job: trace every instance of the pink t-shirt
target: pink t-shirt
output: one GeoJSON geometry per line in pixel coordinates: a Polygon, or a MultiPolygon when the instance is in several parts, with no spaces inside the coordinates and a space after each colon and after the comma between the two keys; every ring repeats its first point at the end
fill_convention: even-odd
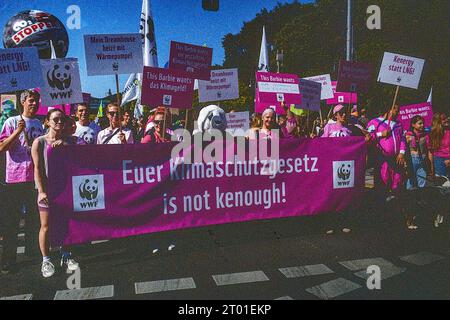
{"type": "Polygon", "coordinates": [[[440,148],[437,150],[433,152],[433,155],[437,157],[448,159],[450,159],[450,129],[449,131],[448,129],[444,131],[444,135],[442,139],[440,148]]]}
{"type": "MultiPolygon", "coordinates": [[[[44,134],[41,122],[37,119],[34,119],[23,117],[26,124],[26,130],[19,137],[19,139],[12,143],[6,155],[6,182],[10,184],[28,182],[34,181],[34,177],[33,164],[31,154],[31,146],[34,139],[44,134]],[[29,145],[26,144],[25,134],[27,134],[29,145]]],[[[0,141],[2,141],[9,137],[16,130],[18,123],[22,118],[19,116],[15,116],[7,119],[0,133],[0,141]]]]}
{"type": "Polygon", "coordinates": [[[350,129],[338,123],[329,123],[325,126],[323,135],[321,137],[325,138],[326,137],[348,137],[352,135],[352,133],[350,129]]]}

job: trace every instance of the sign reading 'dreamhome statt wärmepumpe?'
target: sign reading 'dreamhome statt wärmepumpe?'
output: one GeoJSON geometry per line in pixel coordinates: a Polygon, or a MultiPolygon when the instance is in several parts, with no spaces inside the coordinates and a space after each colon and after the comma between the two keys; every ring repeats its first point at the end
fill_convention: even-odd
{"type": "Polygon", "coordinates": [[[37,47],[26,47],[28,48],[0,49],[0,93],[7,93],[42,86],[43,82],[39,57],[37,47]]]}
{"type": "Polygon", "coordinates": [[[88,76],[122,74],[141,73],[143,67],[142,44],[141,35],[137,33],[135,34],[108,34],[86,35],[84,37],[87,72],[88,76]]]}
{"type": "Polygon", "coordinates": [[[199,103],[214,101],[221,101],[237,99],[239,98],[238,71],[238,69],[225,69],[221,70],[211,70],[211,77],[210,81],[199,80],[199,103]]]}
{"type": "Polygon", "coordinates": [[[425,61],[425,60],[419,58],[411,57],[393,53],[385,52],[378,78],[378,82],[386,83],[408,88],[417,89],[419,84],[425,61]]]}

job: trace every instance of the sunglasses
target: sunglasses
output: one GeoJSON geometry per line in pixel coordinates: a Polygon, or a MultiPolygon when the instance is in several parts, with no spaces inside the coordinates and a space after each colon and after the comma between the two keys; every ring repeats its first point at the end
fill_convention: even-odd
{"type": "Polygon", "coordinates": [[[346,114],[346,112],[344,111],[340,111],[336,113],[341,116],[342,116],[346,114]]]}
{"type": "Polygon", "coordinates": [[[113,117],[118,116],[119,116],[119,112],[108,112],[109,115],[113,117]]]}
{"type": "Polygon", "coordinates": [[[153,121],[155,125],[159,125],[163,124],[164,121],[162,120],[156,120],[154,121],[153,121]]]}
{"type": "Polygon", "coordinates": [[[90,112],[86,109],[82,109],[77,111],[79,112],[77,113],[86,113],[90,112]]]}
{"type": "Polygon", "coordinates": [[[51,120],[55,123],[63,123],[67,120],[65,118],[61,118],[58,117],[54,118],[51,120]]]}

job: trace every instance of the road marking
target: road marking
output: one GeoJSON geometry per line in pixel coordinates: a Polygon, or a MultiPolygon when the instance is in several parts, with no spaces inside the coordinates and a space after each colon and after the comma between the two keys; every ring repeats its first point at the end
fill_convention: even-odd
{"type": "Polygon", "coordinates": [[[287,278],[294,278],[319,275],[335,273],[325,265],[323,264],[318,264],[316,265],[311,265],[295,267],[283,268],[277,269],[287,278]]]}
{"type": "Polygon", "coordinates": [[[217,286],[229,285],[247,283],[260,282],[265,281],[269,281],[269,279],[263,271],[254,271],[252,272],[248,272],[228,274],[216,275],[212,276],[217,286]]]}
{"type": "Polygon", "coordinates": [[[346,268],[352,271],[357,271],[365,269],[372,265],[376,265],[381,267],[384,266],[392,266],[394,265],[390,262],[382,258],[370,258],[368,259],[352,260],[340,262],[338,263],[340,264],[346,268]]]}
{"type": "MultiPolygon", "coordinates": [[[[400,274],[406,271],[406,268],[401,268],[394,265],[382,265],[384,266],[380,266],[381,276],[381,280],[385,280],[400,274]]],[[[367,270],[361,270],[363,271],[356,272],[355,275],[356,276],[361,278],[367,280],[368,278],[371,274],[367,274],[367,270]]]]}
{"type": "Polygon", "coordinates": [[[108,242],[110,240],[99,240],[97,241],[92,241],[91,243],[92,245],[104,243],[108,242]]]}
{"type": "Polygon", "coordinates": [[[65,290],[57,291],[54,300],[88,300],[99,299],[110,298],[114,296],[114,288],[113,284],[108,286],[95,287],[70,290],[65,290]]]}
{"type": "Polygon", "coordinates": [[[4,297],[0,298],[0,300],[32,300],[33,296],[32,294],[26,294],[24,295],[19,295],[8,297],[4,297]]]}
{"type": "Polygon", "coordinates": [[[24,254],[25,252],[25,247],[21,246],[23,247],[17,247],[17,254],[24,254]]]}
{"type": "Polygon", "coordinates": [[[294,300],[292,297],[288,296],[284,296],[276,299],[273,300],[294,300]]]}
{"type": "Polygon", "coordinates": [[[406,256],[400,257],[400,260],[419,266],[422,266],[430,264],[434,262],[439,261],[444,259],[444,257],[427,252],[420,252],[418,253],[406,256]]]}
{"type": "Polygon", "coordinates": [[[183,290],[190,289],[195,289],[196,285],[193,278],[179,278],[181,279],[176,279],[156,281],[147,282],[135,283],[135,292],[137,295],[169,291],[183,290]]]}
{"type": "Polygon", "coordinates": [[[334,280],[324,283],[314,287],[306,289],[306,291],[312,294],[321,299],[328,300],[356,290],[362,288],[360,285],[350,281],[343,278],[339,278],[334,280]]]}

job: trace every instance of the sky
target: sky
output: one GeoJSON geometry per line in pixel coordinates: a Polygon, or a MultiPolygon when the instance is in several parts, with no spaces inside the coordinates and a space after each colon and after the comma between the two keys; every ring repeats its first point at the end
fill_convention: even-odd
{"type": "MultiPolygon", "coordinates": [[[[221,43],[223,36],[229,33],[236,34],[240,32],[244,22],[252,20],[263,8],[270,10],[276,6],[277,2],[292,3],[294,0],[220,0],[220,12],[211,12],[202,10],[202,0],[151,0],[155,29],[155,33],[158,50],[159,67],[164,67],[169,58],[170,41],[175,41],[207,46],[213,49],[213,64],[221,65],[224,59],[224,51],[221,43]]],[[[77,30],[68,30],[70,44],[67,57],[79,58],[80,72],[83,91],[91,93],[95,97],[104,97],[110,88],[115,93],[115,76],[87,76],[84,49],[83,35],[90,34],[139,33],[139,26],[142,0],[0,0],[0,21],[1,35],[9,18],[22,11],[31,9],[44,11],[54,15],[65,24],[70,16],[66,11],[70,5],[78,5],[81,11],[81,28],[77,30]]],[[[122,90],[129,75],[120,75],[120,86],[122,90]]],[[[260,38],[254,40],[260,42],[260,38]]]]}

